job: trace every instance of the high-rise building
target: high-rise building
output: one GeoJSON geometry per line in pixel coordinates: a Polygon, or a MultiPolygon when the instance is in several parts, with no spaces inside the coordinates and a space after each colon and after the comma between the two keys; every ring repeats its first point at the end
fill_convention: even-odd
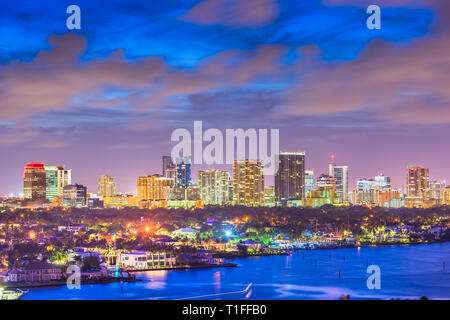
{"type": "Polygon", "coordinates": [[[45,168],[43,163],[37,163],[31,162],[33,163],[28,163],[24,169],[24,198],[28,200],[46,200],[46,175],[45,168]]]}
{"type": "Polygon", "coordinates": [[[264,206],[264,181],[263,166],[260,160],[235,160],[233,166],[233,202],[235,205],[250,206],[264,206]]]}
{"type": "Polygon", "coordinates": [[[314,171],[310,170],[306,170],[305,173],[305,197],[307,197],[307,196],[310,191],[314,191],[316,188],[316,181],[314,171]]]}
{"type": "Polygon", "coordinates": [[[53,202],[55,197],[59,196],[58,191],[58,167],[56,166],[45,166],[46,182],[46,198],[51,202],[53,202]]]}
{"type": "Polygon", "coordinates": [[[191,158],[189,157],[181,157],[176,159],[177,177],[177,185],[180,186],[189,186],[191,183],[191,158]]]}
{"type": "Polygon", "coordinates": [[[176,168],[176,166],[172,160],[172,157],[170,156],[162,156],[162,174],[164,177],[168,177],[168,170],[172,170],[176,168]]]}
{"type": "Polygon", "coordinates": [[[431,181],[430,184],[430,198],[435,201],[437,205],[441,204],[442,199],[443,197],[443,193],[446,186],[446,181],[431,181]]]}
{"type": "Polygon", "coordinates": [[[304,206],[309,207],[319,207],[326,204],[338,204],[342,202],[342,199],[336,197],[336,182],[334,178],[326,174],[322,174],[317,178],[316,185],[316,190],[310,191],[304,201],[304,206]]]}
{"type": "Polygon", "coordinates": [[[174,188],[175,184],[174,180],[169,178],[164,177],[158,174],[153,175],[146,175],[142,177],[139,177],[137,182],[138,186],[138,201],[145,200],[158,201],[163,200],[167,201],[169,197],[172,188],[174,188]]]}
{"type": "Polygon", "coordinates": [[[64,206],[73,207],[83,207],[87,205],[87,189],[85,186],[77,184],[72,184],[74,185],[69,185],[64,187],[63,190],[63,204],[64,206]]]}
{"type": "Polygon", "coordinates": [[[55,201],[57,197],[63,197],[63,191],[64,187],[71,184],[71,169],[67,170],[64,166],[45,166],[46,178],[46,198],[51,202],[55,201]]]}
{"type": "Polygon", "coordinates": [[[336,193],[337,197],[341,199],[344,202],[348,202],[348,166],[338,166],[335,164],[329,164],[329,176],[335,178],[336,186],[336,193]]]}
{"type": "Polygon", "coordinates": [[[200,189],[200,196],[204,203],[204,205],[225,205],[229,203],[229,192],[231,181],[231,177],[229,171],[222,171],[211,169],[212,170],[198,171],[197,174],[197,183],[200,189]]]}
{"type": "Polygon", "coordinates": [[[275,193],[276,201],[280,202],[283,204],[290,200],[303,200],[305,193],[305,152],[301,151],[289,151],[283,150],[275,157],[278,164],[278,169],[275,175],[275,193]]]}
{"type": "Polygon", "coordinates": [[[380,175],[376,176],[375,177],[375,185],[376,189],[382,190],[386,190],[391,188],[391,177],[383,175],[381,172],[380,175]]]}
{"type": "Polygon", "coordinates": [[[359,191],[368,191],[375,188],[376,183],[375,180],[371,179],[363,178],[361,178],[357,180],[357,182],[356,189],[359,191]]]}
{"type": "Polygon", "coordinates": [[[102,175],[98,177],[98,184],[97,195],[100,197],[112,197],[116,195],[116,189],[115,178],[106,175],[102,175]]]}
{"type": "Polygon", "coordinates": [[[429,168],[421,166],[408,165],[407,170],[407,197],[417,197],[423,200],[428,200],[430,195],[429,193],[430,189],[429,180],[429,168]]]}
{"type": "Polygon", "coordinates": [[[273,186],[269,186],[264,189],[264,203],[266,207],[273,207],[276,205],[275,196],[275,187],[273,186]]]}
{"type": "Polygon", "coordinates": [[[450,206],[450,186],[448,186],[443,190],[442,199],[441,205],[450,206]]]}

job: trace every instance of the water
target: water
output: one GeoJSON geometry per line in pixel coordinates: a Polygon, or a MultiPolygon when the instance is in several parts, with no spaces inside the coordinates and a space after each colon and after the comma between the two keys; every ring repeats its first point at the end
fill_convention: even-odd
{"type": "Polygon", "coordinates": [[[120,283],[89,285],[83,285],[80,290],[69,290],[66,286],[60,287],[33,289],[22,299],[180,299],[184,298],[205,299],[338,299],[343,295],[350,295],[350,299],[414,299],[423,296],[433,299],[450,299],[450,243],[439,244],[326,250],[298,251],[291,256],[268,256],[236,259],[237,268],[225,268],[173,271],[154,271],[138,273],[138,277],[145,281],[134,283],[124,283],[122,291],[120,283]],[[369,290],[366,283],[369,276],[366,272],[367,261],[369,265],[378,265],[381,269],[381,290],[369,290]],[[235,293],[245,289],[249,283],[253,283],[251,290],[245,293],[235,293]],[[445,272],[443,268],[443,260],[447,264],[445,272]],[[340,268],[341,278],[337,275],[340,268]]]}

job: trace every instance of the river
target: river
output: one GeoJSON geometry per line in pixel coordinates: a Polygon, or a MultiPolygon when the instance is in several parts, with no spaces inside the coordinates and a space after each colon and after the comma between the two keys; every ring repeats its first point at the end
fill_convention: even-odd
{"type": "Polygon", "coordinates": [[[144,282],[124,283],[122,289],[120,283],[84,285],[79,289],[70,290],[65,286],[33,289],[22,299],[27,300],[116,299],[212,299],[338,299],[343,295],[350,295],[350,299],[414,299],[425,296],[431,299],[450,299],[450,243],[402,246],[391,246],[325,250],[295,251],[292,256],[271,256],[240,258],[233,261],[239,265],[233,268],[223,268],[174,271],[153,271],[136,273],[144,282]],[[378,265],[381,271],[381,289],[367,289],[367,265],[378,265]],[[253,284],[247,292],[241,293],[250,283],[253,284]],[[445,260],[447,265],[445,271],[443,265],[445,260]],[[342,275],[339,279],[339,269],[342,275]]]}

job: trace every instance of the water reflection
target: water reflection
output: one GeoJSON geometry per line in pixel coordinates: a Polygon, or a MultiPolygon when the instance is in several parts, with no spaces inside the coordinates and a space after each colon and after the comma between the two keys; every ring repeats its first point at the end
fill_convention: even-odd
{"type": "Polygon", "coordinates": [[[237,267],[229,268],[180,271],[169,271],[165,270],[136,273],[137,277],[145,281],[133,283],[125,283],[123,293],[119,283],[100,285],[83,285],[81,290],[69,290],[65,287],[32,289],[23,299],[176,299],[188,297],[208,296],[204,299],[338,299],[342,296],[350,295],[350,299],[364,299],[419,298],[423,296],[433,299],[450,298],[450,270],[443,270],[443,261],[450,261],[450,243],[397,247],[375,247],[356,249],[298,251],[291,256],[270,256],[255,258],[244,258],[236,259],[237,267]],[[367,265],[379,265],[381,270],[381,290],[368,290],[366,282],[368,276],[366,272],[367,265]],[[254,283],[250,291],[241,292],[249,283],[254,283]],[[338,270],[341,270],[341,278],[338,277],[338,270]],[[237,294],[221,295],[232,292],[237,294]]]}

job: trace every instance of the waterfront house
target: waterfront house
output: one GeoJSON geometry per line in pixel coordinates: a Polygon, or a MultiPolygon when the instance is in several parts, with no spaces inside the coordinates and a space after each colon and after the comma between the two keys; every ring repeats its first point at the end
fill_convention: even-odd
{"type": "Polygon", "coordinates": [[[59,280],[62,278],[62,271],[63,267],[45,262],[41,261],[36,262],[30,262],[23,268],[10,270],[2,274],[1,278],[7,282],[46,282],[50,281],[59,280]]]}
{"type": "Polygon", "coordinates": [[[134,252],[120,252],[117,258],[118,266],[123,268],[132,269],[143,269],[162,268],[171,267],[176,265],[176,257],[172,254],[163,252],[155,253],[143,251],[138,251],[134,252]]]}
{"type": "Polygon", "coordinates": [[[243,241],[242,240],[237,243],[238,245],[242,245],[248,248],[248,249],[259,250],[261,249],[262,245],[262,243],[255,241],[251,239],[245,239],[247,240],[243,241]]]}
{"type": "Polygon", "coordinates": [[[72,248],[74,249],[69,249],[68,259],[66,259],[70,262],[73,262],[77,260],[83,261],[82,260],[87,257],[93,256],[97,257],[100,262],[102,259],[102,255],[98,252],[89,250],[86,248],[72,248]]]}

